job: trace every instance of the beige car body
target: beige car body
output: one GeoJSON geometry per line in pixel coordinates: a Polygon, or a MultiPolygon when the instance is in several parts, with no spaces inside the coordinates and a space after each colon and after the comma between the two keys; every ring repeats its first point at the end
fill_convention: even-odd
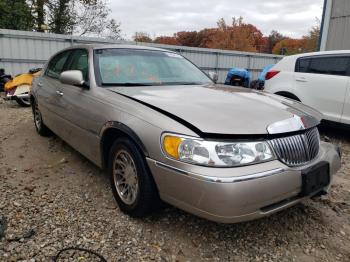
{"type": "Polygon", "coordinates": [[[210,220],[227,223],[232,223],[254,219],[271,214],[293,205],[309,196],[300,196],[302,184],[301,172],[321,162],[329,163],[331,177],[340,169],[340,154],[334,146],[328,143],[321,142],[319,152],[313,160],[301,166],[290,167],[278,159],[258,164],[228,168],[220,168],[200,166],[171,159],[162,152],[161,139],[164,133],[174,133],[203,139],[230,140],[268,140],[278,137],[288,136],[312,128],[318,124],[321,116],[318,112],[297,102],[272,95],[241,88],[235,88],[212,84],[201,86],[183,86],[107,87],[101,87],[96,84],[93,53],[95,49],[114,48],[143,49],[164,52],[171,51],[138,46],[125,46],[121,45],[107,46],[84,45],[70,48],[87,50],[89,57],[89,89],[60,83],[59,79],[50,78],[45,74],[46,66],[41,76],[35,79],[31,95],[31,99],[37,102],[46,125],[65,141],[101,168],[105,167],[112,139],[120,135],[126,135],[137,144],[144,154],[162,200],[188,212],[210,220]],[[304,123],[295,119],[303,119],[304,123]]]}

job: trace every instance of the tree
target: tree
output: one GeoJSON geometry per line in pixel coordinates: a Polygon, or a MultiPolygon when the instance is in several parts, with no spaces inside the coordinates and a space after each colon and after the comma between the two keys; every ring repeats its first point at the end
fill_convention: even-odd
{"type": "Polygon", "coordinates": [[[103,37],[110,37],[114,39],[121,39],[120,32],[121,32],[120,25],[116,20],[109,18],[111,11],[108,7],[108,3],[107,0],[27,0],[31,7],[34,17],[36,31],[44,31],[45,27],[47,27],[47,31],[60,34],[73,34],[94,36],[103,37]]]}
{"type": "Polygon", "coordinates": [[[74,15],[74,13],[70,11],[71,6],[70,5],[70,0],[51,0],[47,3],[49,10],[50,10],[48,19],[49,21],[49,27],[51,32],[59,34],[72,34],[73,32],[73,27],[76,23],[74,15]]]}
{"type": "Polygon", "coordinates": [[[316,25],[311,28],[307,35],[303,36],[303,38],[305,41],[304,48],[305,52],[310,52],[317,51],[319,38],[320,36],[320,20],[316,18],[316,25]]]}
{"type": "Polygon", "coordinates": [[[232,50],[256,52],[254,33],[251,29],[252,29],[252,25],[247,24],[243,22],[243,18],[241,17],[237,18],[233,16],[231,25],[227,25],[224,19],[222,17],[217,23],[218,29],[213,39],[211,48],[216,48],[232,50]]]}
{"type": "Polygon", "coordinates": [[[122,39],[121,34],[120,23],[117,23],[115,19],[110,19],[106,27],[107,28],[107,32],[105,36],[107,37],[115,40],[122,39]]]}
{"type": "Polygon", "coordinates": [[[164,36],[156,38],[155,43],[168,43],[194,47],[215,48],[232,50],[251,51],[262,51],[265,44],[265,40],[261,31],[251,24],[244,23],[242,17],[237,18],[233,17],[231,25],[225,23],[227,22],[222,17],[217,23],[217,28],[206,28],[198,32],[196,31],[183,31],[175,33],[173,37],[168,37],[164,36]]]}
{"type": "Polygon", "coordinates": [[[195,31],[188,32],[186,31],[180,31],[182,32],[178,32],[174,35],[178,43],[183,46],[187,46],[194,47],[198,46],[197,38],[197,34],[199,34],[195,31]]]}
{"type": "Polygon", "coordinates": [[[49,0],[27,0],[26,2],[30,8],[32,16],[33,29],[40,32],[44,32],[46,28],[47,27],[45,22],[47,13],[46,10],[46,4],[47,4],[49,0]]]}
{"type": "Polygon", "coordinates": [[[277,31],[276,30],[272,30],[270,34],[267,38],[265,38],[266,43],[264,51],[267,53],[272,53],[272,51],[275,45],[279,42],[287,38],[288,37],[284,36],[277,31]]]}
{"type": "Polygon", "coordinates": [[[215,46],[213,42],[215,41],[215,35],[216,35],[218,30],[215,28],[206,28],[197,33],[197,39],[198,47],[209,48],[215,46]]]}
{"type": "Polygon", "coordinates": [[[303,39],[295,39],[287,38],[289,39],[284,39],[277,43],[274,47],[272,51],[273,55],[274,54],[291,55],[305,52],[304,48],[305,42],[305,40],[303,39]]]}
{"type": "Polygon", "coordinates": [[[136,32],[133,37],[133,40],[137,42],[150,42],[148,43],[152,42],[152,40],[149,35],[148,33],[144,32],[136,32]]]}
{"type": "Polygon", "coordinates": [[[106,0],[70,0],[74,5],[74,12],[75,20],[73,32],[79,34],[80,36],[87,35],[98,36],[111,37],[114,39],[120,39],[120,24],[113,19],[108,19],[111,11],[106,4],[108,4],[106,0]]]}
{"type": "Polygon", "coordinates": [[[258,52],[264,52],[267,42],[265,37],[264,39],[263,33],[255,26],[251,24],[244,24],[243,27],[248,31],[250,36],[252,36],[254,44],[254,46],[258,52]]]}
{"type": "Polygon", "coordinates": [[[30,8],[27,4],[25,0],[0,0],[0,28],[18,30],[32,30],[34,25],[32,16],[30,8]]]}
{"type": "Polygon", "coordinates": [[[157,37],[153,42],[159,44],[175,45],[179,45],[179,43],[176,38],[176,37],[172,36],[174,37],[168,36],[159,36],[161,37],[157,37]]]}

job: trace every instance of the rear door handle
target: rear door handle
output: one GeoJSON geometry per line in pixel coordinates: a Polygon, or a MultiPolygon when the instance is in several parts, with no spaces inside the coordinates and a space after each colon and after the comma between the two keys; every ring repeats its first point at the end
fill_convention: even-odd
{"type": "Polygon", "coordinates": [[[297,80],[295,81],[302,82],[307,82],[307,79],[304,77],[299,77],[295,79],[297,80]]]}
{"type": "Polygon", "coordinates": [[[62,96],[63,96],[63,92],[62,92],[58,90],[56,92],[57,95],[62,96]]]}
{"type": "Polygon", "coordinates": [[[40,81],[38,84],[39,87],[42,87],[43,85],[40,81]]]}

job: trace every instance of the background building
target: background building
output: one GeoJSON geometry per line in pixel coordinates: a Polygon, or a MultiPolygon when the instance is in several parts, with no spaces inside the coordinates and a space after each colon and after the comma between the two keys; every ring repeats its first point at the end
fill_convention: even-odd
{"type": "Polygon", "coordinates": [[[325,0],[324,4],[324,8],[321,26],[320,51],[331,50],[350,50],[350,0],[325,0]]]}

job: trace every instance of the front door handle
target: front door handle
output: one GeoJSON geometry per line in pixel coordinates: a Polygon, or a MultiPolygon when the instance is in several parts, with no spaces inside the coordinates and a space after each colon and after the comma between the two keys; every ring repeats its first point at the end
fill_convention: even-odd
{"type": "Polygon", "coordinates": [[[295,79],[297,80],[295,81],[302,82],[307,82],[307,79],[304,77],[299,77],[295,79]]]}
{"type": "Polygon", "coordinates": [[[58,90],[56,92],[57,95],[62,96],[63,96],[63,92],[62,92],[58,90]]]}

